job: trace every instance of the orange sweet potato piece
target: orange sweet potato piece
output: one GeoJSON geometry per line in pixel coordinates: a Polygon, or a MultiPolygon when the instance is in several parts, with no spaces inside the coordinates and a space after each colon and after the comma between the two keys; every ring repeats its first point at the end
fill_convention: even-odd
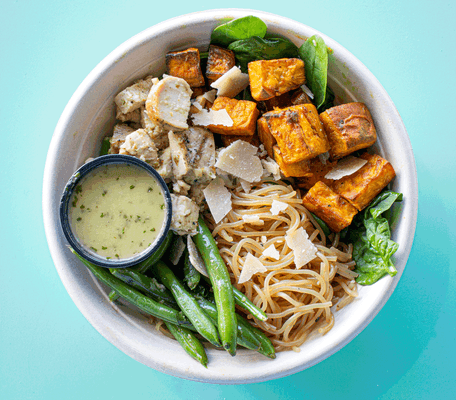
{"type": "Polygon", "coordinates": [[[297,88],[305,82],[305,77],[304,62],[297,58],[283,58],[283,59],[251,61],[248,65],[248,69],[251,93],[253,98],[257,101],[267,100],[284,93],[297,88]]]}
{"type": "Polygon", "coordinates": [[[374,144],[377,137],[375,127],[370,112],[364,103],[354,102],[332,107],[319,115],[323,124],[331,147],[329,152],[332,159],[339,159],[357,150],[365,148],[374,144]]]}
{"type": "Polygon", "coordinates": [[[381,156],[364,153],[359,157],[368,161],[366,164],[353,174],[344,177],[334,182],[331,186],[335,192],[347,200],[360,211],[364,209],[373,199],[377,195],[382,191],[395,176],[395,171],[391,164],[381,156]]]}
{"type": "Polygon", "coordinates": [[[214,45],[210,45],[209,50],[206,69],[206,76],[210,84],[219,78],[233,67],[235,66],[235,57],[233,51],[214,45]]]}
{"type": "Polygon", "coordinates": [[[339,232],[343,229],[351,224],[353,217],[357,214],[358,210],[346,200],[336,193],[330,188],[322,182],[317,182],[308,192],[303,199],[303,205],[310,211],[324,221],[333,232],[339,232]]]}
{"type": "Polygon", "coordinates": [[[201,70],[199,49],[195,48],[189,48],[182,51],[170,52],[166,54],[166,64],[167,74],[184,79],[192,87],[200,87],[205,85],[205,81],[201,70]]]}
{"type": "Polygon", "coordinates": [[[308,160],[299,161],[294,163],[288,164],[284,162],[279,148],[277,145],[273,146],[274,156],[274,160],[276,161],[285,177],[304,177],[312,175],[310,171],[310,161],[308,160]]]}

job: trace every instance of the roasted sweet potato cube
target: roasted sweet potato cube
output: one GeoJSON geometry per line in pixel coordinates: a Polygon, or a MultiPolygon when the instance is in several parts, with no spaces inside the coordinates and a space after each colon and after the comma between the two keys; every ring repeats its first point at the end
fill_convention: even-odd
{"type": "Polygon", "coordinates": [[[270,99],[263,101],[262,104],[263,105],[265,110],[267,111],[271,111],[277,108],[282,109],[293,105],[291,101],[291,96],[290,92],[287,92],[279,96],[276,96],[270,99]]]}
{"type": "Polygon", "coordinates": [[[255,134],[251,136],[243,135],[221,135],[221,140],[223,144],[224,147],[226,147],[238,140],[242,140],[247,142],[257,147],[259,146],[261,142],[259,140],[258,136],[255,134]]]}
{"type": "Polygon", "coordinates": [[[248,69],[251,93],[253,98],[258,101],[267,100],[284,93],[297,88],[305,82],[305,77],[304,62],[297,58],[286,58],[282,59],[253,61],[248,64],[248,69]]]}
{"type": "Polygon", "coordinates": [[[208,127],[212,132],[227,135],[254,135],[256,128],[256,123],[259,113],[256,103],[251,101],[233,99],[226,97],[218,97],[215,101],[212,107],[212,110],[218,110],[225,109],[233,121],[233,126],[230,127],[221,125],[209,125],[208,127]]]}
{"type": "Polygon", "coordinates": [[[285,163],[283,160],[279,147],[275,145],[273,146],[274,156],[274,160],[276,161],[285,177],[303,177],[312,175],[310,171],[310,160],[305,160],[289,164],[285,163]]]}
{"type": "Polygon", "coordinates": [[[310,211],[324,221],[333,232],[339,232],[343,229],[351,224],[353,217],[357,214],[358,210],[346,200],[336,193],[330,188],[322,182],[317,182],[308,192],[303,198],[303,205],[310,211]]]}
{"type": "Polygon", "coordinates": [[[336,166],[336,161],[327,160],[324,164],[319,157],[317,157],[309,160],[310,166],[310,173],[308,176],[300,177],[296,179],[296,183],[298,187],[308,190],[314,186],[317,182],[321,181],[330,187],[334,181],[323,177],[336,166]]]}
{"type": "Polygon", "coordinates": [[[220,46],[210,45],[209,50],[206,69],[206,76],[210,84],[219,78],[233,67],[235,66],[235,57],[233,51],[219,47],[220,46]]]}
{"type": "Polygon", "coordinates": [[[354,102],[333,107],[320,114],[321,122],[322,120],[330,145],[330,156],[334,159],[339,159],[357,150],[369,147],[375,143],[377,137],[375,127],[370,112],[364,103],[354,102]]]}
{"type": "Polygon", "coordinates": [[[273,146],[277,143],[275,138],[274,137],[270,132],[268,124],[265,118],[262,117],[257,120],[257,130],[259,138],[261,142],[264,146],[269,156],[269,157],[274,158],[274,155],[273,146]]]}
{"type": "Polygon", "coordinates": [[[313,104],[313,103],[310,97],[300,88],[293,92],[291,96],[290,101],[291,101],[291,105],[308,104],[313,104]]]}
{"type": "Polygon", "coordinates": [[[285,163],[292,163],[313,158],[329,150],[329,144],[319,118],[316,108],[311,104],[307,104],[289,107],[279,110],[275,110],[264,114],[262,118],[266,120],[270,132],[276,140],[282,154],[283,159],[285,163]]]}
{"type": "Polygon", "coordinates": [[[366,164],[353,174],[344,177],[334,182],[331,186],[335,192],[347,200],[360,211],[364,209],[373,199],[374,197],[382,191],[395,176],[395,171],[391,164],[381,156],[364,153],[359,157],[368,161],[366,164]]]}
{"type": "Polygon", "coordinates": [[[195,48],[189,48],[183,51],[170,52],[166,54],[166,64],[167,74],[184,79],[192,87],[200,87],[205,85],[204,77],[201,70],[199,49],[195,48]]]}

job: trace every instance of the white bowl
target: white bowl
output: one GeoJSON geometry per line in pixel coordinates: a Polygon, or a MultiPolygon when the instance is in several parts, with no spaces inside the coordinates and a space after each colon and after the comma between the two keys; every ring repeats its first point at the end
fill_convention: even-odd
{"type": "Polygon", "coordinates": [[[252,383],[282,377],[305,369],[323,360],[344,346],[363,330],[385,304],[397,284],[404,269],[412,245],[417,215],[417,181],[415,164],[410,142],[402,121],[391,99],[371,72],[356,58],[332,39],[301,23],[272,14],[250,10],[226,9],[200,12],[174,18],[147,29],[122,44],[103,60],[85,79],[69,101],[56,127],[48,153],[44,176],[43,209],[46,234],[52,257],[63,283],[74,302],[90,323],[115,346],[133,358],[157,370],[186,379],[215,383],[252,383]],[[222,18],[250,15],[257,15],[267,23],[269,32],[288,38],[299,46],[307,36],[319,34],[334,51],[335,62],[329,64],[329,85],[343,101],[363,101],[371,111],[378,133],[377,150],[392,163],[397,173],[392,188],[405,194],[401,212],[393,227],[393,239],[401,245],[395,257],[398,274],[393,278],[387,276],[372,286],[359,288],[360,298],[336,314],[335,326],[327,335],[313,339],[302,345],[301,352],[280,352],[273,361],[252,351],[239,349],[235,358],[226,352],[213,349],[208,350],[209,366],[205,369],[187,355],[176,342],[156,332],[142,313],[132,307],[118,307],[110,303],[107,297],[108,289],[97,282],[83,265],[69,252],[59,223],[58,206],[61,193],[69,177],[88,157],[97,155],[102,137],[110,132],[115,120],[114,95],[137,79],[152,73],[158,75],[165,70],[165,54],[169,51],[193,46],[205,51],[208,46],[212,29],[219,24],[222,18]]]}

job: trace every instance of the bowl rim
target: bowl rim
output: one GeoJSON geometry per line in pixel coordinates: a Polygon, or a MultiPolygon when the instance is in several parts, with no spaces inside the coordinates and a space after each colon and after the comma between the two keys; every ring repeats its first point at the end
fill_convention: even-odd
{"type": "Polygon", "coordinates": [[[128,268],[145,260],[153,254],[163,242],[170,228],[172,216],[172,204],[170,192],[164,180],[153,167],[140,159],[130,155],[114,154],[109,154],[97,157],[85,163],[75,171],[69,179],[62,192],[59,208],[60,223],[64,234],[71,247],[82,257],[93,264],[106,268],[128,268]],[[153,177],[161,189],[165,206],[165,216],[160,230],[154,242],[141,252],[133,256],[119,259],[108,259],[91,253],[77,238],[72,229],[69,216],[70,200],[79,183],[91,173],[107,165],[133,165],[137,168],[147,172],[152,177],[153,177]]]}
{"type": "MultiPolygon", "coordinates": [[[[305,31],[320,35],[331,48],[338,53],[340,60],[350,60],[351,65],[356,67],[362,75],[368,77],[369,83],[389,106],[404,144],[404,150],[410,165],[408,185],[414,189],[414,196],[408,199],[407,220],[409,240],[402,247],[404,267],[411,251],[416,226],[418,206],[418,185],[416,167],[411,145],[405,127],[393,102],[381,84],[362,62],[334,40],[307,25],[280,15],[250,9],[227,8],[202,11],[186,14],[169,19],[144,30],[121,44],[100,62],[88,75],[79,86],[67,104],[56,126],[49,149],[46,161],[43,183],[43,216],[46,236],[53,261],[63,283],[71,298],[89,322],[104,336],[112,342],[102,321],[92,314],[72,287],[61,264],[63,260],[58,247],[58,235],[55,229],[55,211],[52,207],[52,169],[58,157],[55,151],[76,106],[101,74],[131,49],[139,46],[165,29],[176,28],[188,23],[190,16],[193,23],[201,23],[208,19],[220,20],[229,16],[235,18],[246,15],[255,15],[266,21],[277,23],[282,26],[286,25],[289,31],[295,33],[305,31]]],[[[187,379],[212,383],[234,384],[259,382],[282,377],[301,371],[318,363],[336,352],[356,337],[374,318],[392,294],[404,270],[400,270],[394,279],[387,278],[384,292],[361,323],[346,330],[344,335],[330,348],[323,348],[313,359],[290,365],[286,368],[277,371],[273,366],[262,371],[257,371],[230,376],[223,373],[206,376],[204,372],[190,371],[185,367],[175,367],[152,365],[152,367],[166,373],[187,379]]],[[[115,345],[129,356],[149,366],[134,349],[126,345],[121,346],[117,342],[115,345]]]]}

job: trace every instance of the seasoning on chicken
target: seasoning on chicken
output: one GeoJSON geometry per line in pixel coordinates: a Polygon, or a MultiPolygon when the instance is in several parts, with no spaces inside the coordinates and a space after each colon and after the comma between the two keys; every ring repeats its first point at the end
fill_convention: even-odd
{"type": "Polygon", "coordinates": [[[332,159],[339,159],[357,150],[369,147],[375,143],[377,137],[375,127],[370,112],[364,103],[354,102],[333,107],[320,114],[320,117],[325,129],[330,145],[330,155],[332,159]]]}
{"type": "Polygon", "coordinates": [[[180,195],[171,194],[172,206],[173,214],[170,229],[174,231],[179,235],[189,234],[193,235],[197,233],[197,225],[199,213],[199,209],[196,203],[188,197],[180,195]]]}
{"type": "Polygon", "coordinates": [[[130,155],[139,158],[143,161],[148,163],[154,167],[158,167],[160,163],[158,157],[158,153],[154,143],[150,137],[144,129],[139,129],[129,134],[126,138],[124,142],[120,147],[119,154],[130,155]]]}
{"type": "Polygon", "coordinates": [[[358,210],[346,200],[336,193],[330,188],[322,182],[317,182],[308,192],[303,198],[302,202],[305,207],[324,221],[333,232],[339,232],[343,229],[351,224],[353,217],[357,214],[358,210]]]}
{"type": "Polygon", "coordinates": [[[215,111],[225,109],[233,122],[233,126],[213,125],[209,125],[208,127],[212,132],[227,135],[254,135],[256,128],[256,123],[259,113],[256,103],[251,101],[233,99],[226,97],[218,97],[215,101],[211,109],[215,111]]]}
{"type": "Polygon", "coordinates": [[[222,48],[214,45],[210,45],[208,55],[206,70],[206,76],[210,84],[219,78],[233,67],[235,66],[235,58],[234,54],[231,50],[222,48]]]}
{"type": "MultiPolygon", "coordinates": [[[[316,108],[311,104],[304,104],[271,111],[263,115],[261,119],[266,120],[269,131],[276,140],[285,163],[292,163],[313,158],[329,150],[329,144],[319,118],[316,108]]],[[[260,139],[264,133],[259,133],[260,139]]]]}
{"type": "Polygon", "coordinates": [[[114,126],[112,138],[111,136],[110,141],[110,146],[109,153],[112,154],[118,154],[119,152],[120,146],[125,142],[125,138],[131,133],[135,130],[129,126],[128,125],[123,123],[119,123],[114,126]]]}
{"type": "MultiPolygon", "coordinates": [[[[115,96],[114,100],[117,106],[117,114],[127,114],[135,110],[140,108],[146,102],[148,94],[153,84],[153,76],[147,76],[146,78],[138,80],[132,85],[123,90],[115,96]]],[[[119,116],[116,118],[121,119],[119,116]]]]}
{"type": "Polygon", "coordinates": [[[383,158],[374,154],[365,153],[358,157],[367,160],[367,163],[352,175],[346,176],[336,181],[331,185],[334,191],[347,200],[360,211],[364,209],[373,199],[377,195],[382,191],[395,176],[395,171],[391,164],[383,158]]]}
{"type": "Polygon", "coordinates": [[[283,59],[251,61],[248,65],[248,70],[250,82],[250,87],[252,96],[255,100],[260,101],[267,100],[280,95],[291,90],[299,88],[305,81],[305,77],[304,62],[297,58],[283,58],[283,59]]]}
{"type": "Polygon", "coordinates": [[[191,87],[201,87],[205,85],[205,81],[201,70],[199,49],[195,48],[188,48],[188,49],[181,51],[170,52],[166,54],[166,64],[167,74],[173,76],[184,79],[191,87]]]}

